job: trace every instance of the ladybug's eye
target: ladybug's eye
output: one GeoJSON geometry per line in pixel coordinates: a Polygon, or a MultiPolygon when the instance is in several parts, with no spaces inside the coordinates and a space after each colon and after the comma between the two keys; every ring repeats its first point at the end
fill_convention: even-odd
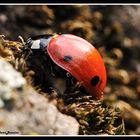
{"type": "Polygon", "coordinates": [[[99,76],[94,76],[91,80],[91,84],[94,86],[96,86],[98,83],[100,79],[99,76]]]}
{"type": "Polygon", "coordinates": [[[33,40],[30,38],[29,38],[26,43],[30,45],[32,44],[33,40]]]}
{"type": "Polygon", "coordinates": [[[32,44],[33,44],[33,40],[30,38],[26,41],[25,46],[24,50],[25,48],[25,50],[31,48],[32,44]]]}

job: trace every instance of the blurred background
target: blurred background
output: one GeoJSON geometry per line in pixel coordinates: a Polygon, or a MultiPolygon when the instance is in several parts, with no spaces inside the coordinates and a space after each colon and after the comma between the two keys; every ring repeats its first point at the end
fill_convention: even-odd
{"type": "Polygon", "coordinates": [[[82,37],[92,43],[99,51],[103,57],[106,67],[107,71],[108,79],[107,85],[105,89],[105,99],[107,103],[113,106],[118,106],[122,111],[126,129],[126,134],[133,135],[133,134],[140,135],[140,6],[123,6],[89,5],[58,5],[18,6],[6,5],[8,6],[0,6],[0,34],[4,34],[6,37],[8,39],[20,41],[18,37],[19,35],[26,39],[33,35],[37,35],[47,33],[69,33],[77,35],[82,37]]]}

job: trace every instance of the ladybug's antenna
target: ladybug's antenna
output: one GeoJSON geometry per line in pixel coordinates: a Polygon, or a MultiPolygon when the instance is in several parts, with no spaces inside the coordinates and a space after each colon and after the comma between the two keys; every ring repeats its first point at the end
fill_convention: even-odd
{"type": "Polygon", "coordinates": [[[24,40],[22,36],[18,36],[18,37],[21,41],[23,45],[23,50],[30,50],[30,49],[27,44],[24,40]]]}
{"type": "Polygon", "coordinates": [[[24,46],[25,44],[25,42],[22,36],[18,36],[18,37],[21,41],[24,46]]]}

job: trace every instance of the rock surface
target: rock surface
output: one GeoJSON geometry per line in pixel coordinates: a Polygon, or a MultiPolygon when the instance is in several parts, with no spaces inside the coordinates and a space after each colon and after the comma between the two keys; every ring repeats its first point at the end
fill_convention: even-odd
{"type": "Polygon", "coordinates": [[[63,114],[59,112],[53,102],[49,102],[47,98],[39,94],[33,89],[29,86],[27,85],[25,80],[19,73],[14,70],[10,64],[3,59],[0,59],[0,95],[1,102],[4,104],[1,106],[0,113],[0,134],[28,134],[35,135],[33,134],[44,135],[77,135],[79,130],[79,125],[77,121],[72,117],[63,114]]]}

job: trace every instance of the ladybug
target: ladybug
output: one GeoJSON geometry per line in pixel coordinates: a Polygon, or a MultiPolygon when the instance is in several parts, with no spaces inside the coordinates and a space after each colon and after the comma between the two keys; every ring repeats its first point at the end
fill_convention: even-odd
{"type": "Polygon", "coordinates": [[[70,34],[56,34],[52,35],[44,34],[46,35],[41,35],[29,38],[25,44],[25,48],[28,49],[26,48],[33,50],[41,50],[47,54],[51,58],[54,63],[71,74],[71,75],[77,79],[86,90],[87,92],[97,99],[101,99],[103,96],[103,91],[105,87],[106,83],[106,71],[104,63],[101,56],[95,47],[93,46],[87,41],[80,37],[70,34]]]}

